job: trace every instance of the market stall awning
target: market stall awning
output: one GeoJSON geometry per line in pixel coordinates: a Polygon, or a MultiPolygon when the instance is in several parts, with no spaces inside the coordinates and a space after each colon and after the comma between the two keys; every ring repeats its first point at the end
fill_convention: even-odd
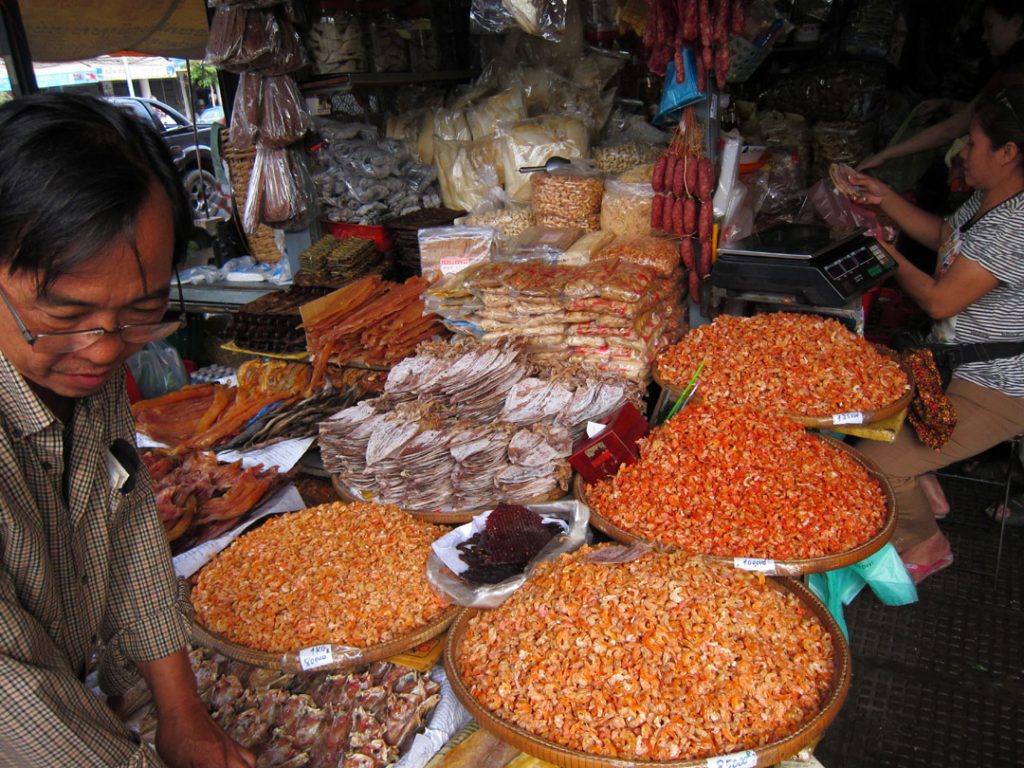
{"type": "Polygon", "coordinates": [[[32,57],[35,62],[58,62],[79,60],[119,51],[129,51],[165,57],[202,59],[209,31],[204,0],[80,0],[70,3],[60,0],[22,0],[20,7],[32,57]]]}

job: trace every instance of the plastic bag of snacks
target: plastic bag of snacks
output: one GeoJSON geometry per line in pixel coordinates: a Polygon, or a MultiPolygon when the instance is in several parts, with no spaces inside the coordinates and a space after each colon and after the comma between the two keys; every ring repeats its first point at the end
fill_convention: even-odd
{"type": "Polygon", "coordinates": [[[609,231],[618,236],[645,236],[651,233],[651,212],[654,193],[650,183],[630,183],[615,179],[608,179],[605,183],[604,193],[602,201],[600,223],[601,229],[609,231]]]}
{"type": "Polygon", "coordinates": [[[679,246],[677,240],[646,236],[619,237],[596,254],[593,258],[598,261],[616,259],[653,269],[658,275],[670,276],[679,264],[679,246]]]}
{"type": "Polygon", "coordinates": [[[450,209],[471,211],[485,203],[500,183],[494,160],[495,149],[493,140],[471,141],[442,140],[435,138],[434,155],[443,202],[450,209]]]}
{"type": "Polygon", "coordinates": [[[439,277],[454,274],[478,262],[491,259],[495,251],[495,230],[488,227],[445,226],[419,229],[418,236],[422,276],[432,281],[439,277]]]}
{"type": "Polygon", "coordinates": [[[508,123],[498,123],[498,159],[504,174],[505,188],[510,197],[521,202],[530,201],[532,192],[530,175],[519,171],[520,167],[542,166],[551,158],[557,156],[571,159],[586,157],[589,151],[589,138],[586,126],[577,118],[562,116],[545,116],[508,123]]]}
{"type": "Polygon", "coordinates": [[[534,173],[531,180],[533,212],[538,225],[554,227],[576,227],[586,231],[599,230],[601,223],[601,204],[604,191],[604,176],[586,163],[574,163],[566,167],[549,172],[534,173]]]}

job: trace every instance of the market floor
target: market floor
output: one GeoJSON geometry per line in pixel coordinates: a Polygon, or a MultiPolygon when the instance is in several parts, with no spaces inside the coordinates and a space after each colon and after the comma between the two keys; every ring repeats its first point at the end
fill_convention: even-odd
{"type": "Polygon", "coordinates": [[[853,681],[846,703],[814,753],[825,768],[997,767],[1024,766],[1024,527],[1006,527],[998,582],[993,579],[1000,529],[984,513],[984,508],[1002,495],[1001,487],[945,476],[941,480],[951,507],[950,516],[940,524],[952,543],[956,559],[952,566],[926,580],[919,589],[919,603],[901,607],[885,606],[867,589],[846,609],[853,659],[853,681]]]}

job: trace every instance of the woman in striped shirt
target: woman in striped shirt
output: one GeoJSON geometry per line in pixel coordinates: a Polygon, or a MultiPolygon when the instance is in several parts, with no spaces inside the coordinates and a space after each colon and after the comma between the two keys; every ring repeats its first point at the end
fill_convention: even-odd
{"type": "MultiPolygon", "coordinates": [[[[858,188],[852,196],[856,203],[878,206],[910,237],[938,252],[935,273],[922,272],[888,244],[882,243],[899,264],[895,281],[933,320],[932,340],[958,344],[1024,341],[1024,179],[1024,87],[1017,86],[980,97],[971,120],[968,142],[961,154],[968,183],[977,191],[954,214],[946,219],[921,210],[869,175],[852,174],[849,181],[858,188]]],[[[860,450],[882,468],[896,491],[899,520],[893,542],[914,579],[918,582],[954,562],[950,544],[937,526],[919,478],[929,472],[970,457],[1024,431],[1024,353],[959,366],[946,392],[958,415],[957,426],[939,451],[919,443],[912,430],[902,430],[893,444],[861,443],[860,450]]]]}

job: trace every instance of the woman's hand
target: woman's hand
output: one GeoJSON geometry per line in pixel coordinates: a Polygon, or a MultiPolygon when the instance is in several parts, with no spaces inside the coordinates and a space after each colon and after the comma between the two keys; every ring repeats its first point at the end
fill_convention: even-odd
{"type": "Polygon", "coordinates": [[[847,176],[847,181],[854,191],[848,197],[854,202],[861,205],[881,206],[886,198],[893,192],[887,185],[871,176],[860,173],[853,173],[847,176]]]}

